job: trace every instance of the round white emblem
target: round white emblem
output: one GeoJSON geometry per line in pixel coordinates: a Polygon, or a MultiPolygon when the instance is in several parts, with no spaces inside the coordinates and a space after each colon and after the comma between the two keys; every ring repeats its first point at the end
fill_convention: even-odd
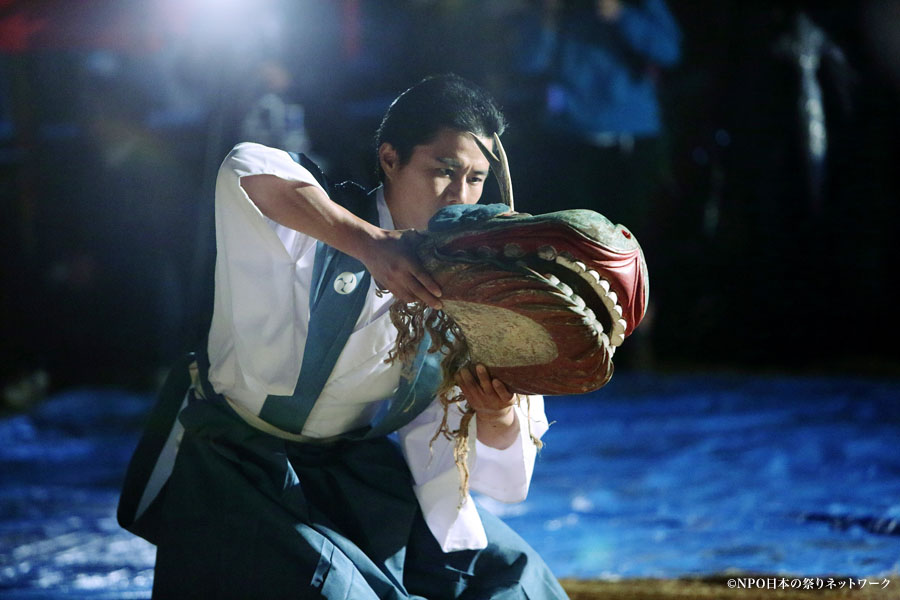
{"type": "Polygon", "coordinates": [[[355,274],[351,272],[343,272],[334,280],[334,288],[337,293],[345,295],[351,293],[356,288],[357,282],[357,278],[355,274]]]}

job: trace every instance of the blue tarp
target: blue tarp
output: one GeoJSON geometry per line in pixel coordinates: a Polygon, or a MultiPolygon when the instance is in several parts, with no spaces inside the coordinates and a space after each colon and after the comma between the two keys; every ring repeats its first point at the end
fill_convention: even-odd
{"type": "MultiPolygon", "coordinates": [[[[557,575],[583,578],[706,575],[731,570],[802,575],[874,576],[900,572],[900,381],[847,378],[618,373],[606,388],[588,396],[547,398],[548,415],[555,423],[545,437],[546,446],[539,456],[528,501],[507,506],[481,497],[482,504],[499,514],[540,551],[557,575]]],[[[118,390],[79,389],[57,394],[31,413],[0,419],[0,597],[9,598],[149,598],[154,557],[153,546],[119,529],[114,518],[118,487],[152,397],[118,390]]]]}

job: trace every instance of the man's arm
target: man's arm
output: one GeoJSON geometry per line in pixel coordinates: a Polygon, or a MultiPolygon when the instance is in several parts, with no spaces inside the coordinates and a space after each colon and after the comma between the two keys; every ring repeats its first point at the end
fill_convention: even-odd
{"type": "Polygon", "coordinates": [[[241,178],[241,185],[251,200],[266,217],[280,224],[315,238],[363,262],[378,285],[392,293],[399,301],[408,302],[419,300],[436,309],[440,308],[440,288],[412,253],[403,237],[403,231],[388,231],[367,222],[331,200],[323,190],[316,186],[283,179],[274,175],[249,175],[241,178]]]}

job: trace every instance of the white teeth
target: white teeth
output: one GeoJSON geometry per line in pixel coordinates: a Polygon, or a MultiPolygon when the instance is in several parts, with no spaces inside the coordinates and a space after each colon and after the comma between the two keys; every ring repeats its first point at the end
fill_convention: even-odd
{"type": "Polygon", "coordinates": [[[504,256],[511,258],[519,258],[525,255],[524,249],[518,244],[513,243],[509,243],[504,246],[503,251],[504,256]]]}
{"type": "Polygon", "coordinates": [[[582,278],[592,284],[598,284],[601,278],[600,274],[593,270],[588,270],[581,274],[582,278]]]}
{"type": "Polygon", "coordinates": [[[573,293],[572,289],[556,277],[549,274],[545,276],[549,282],[557,287],[561,292],[570,297],[575,304],[585,315],[596,331],[600,332],[611,352],[624,341],[624,336],[627,324],[623,317],[623,309],[618,303],[618,295],[611,288],[610,283],[595,270],[587,268],[586,264],[577,260],[567,252],[558,253],[552,246],[543,246],[538,251],[538,255],[545,260],[553,260],[558,264],[580,275],[583,280],[589,283],[603,303],[610,316],[613,323],[609,335],[603,333],[603,327],[593,311],[587,307],[584,299],[573,293]]]}
{"type": "Polygon", "coordinates": [[[627,325],[626,321],[623,319],[617,319],[612,327],[611,336],[611,342],[613,346],[620,346],[624,340],[624,336],[627,325]]]}
{"type": "Polygon", "coordinates": [[[539,248],[537,252],[539,258],[549,261],[555,261],[558,254],[557,250],[552,246],[546,245],[539,248]]]}
{"type": "Polygon", "coordinates": [[[583,307],[582,309],[586,319],[590,323],[597,334],[603,333],[603,328],[602,324],[598,321],[595,314],[591,308],[583,307]]]}

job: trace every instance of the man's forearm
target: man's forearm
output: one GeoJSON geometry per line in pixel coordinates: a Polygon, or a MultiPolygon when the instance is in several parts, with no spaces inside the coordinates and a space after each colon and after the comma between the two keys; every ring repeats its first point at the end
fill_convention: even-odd
{"type": "Polygon", "coordinates": [[[373,242],[392,234],[367,222],[331,200],[325,192],[317,186],[290,181],[271,175],[255,175],[242,178],[241,185],[253,202],[265,216],[280,224],[315,238],[347,254],[360,259],[368,253],[373,242]]]}
{"type": "Polygon", "coordinates": [[[517,415],[513,407],[509,407],[506,414],[488,414],[480,412],[476,412],[476,420],[477,438],[479,442],[496,449],[505,449],[511,446],[519,435],[519,425],[517,415]]]}
{"type": "Polygon", "coordinates": [[[440,309],[440,288],[418,261],[416,257],[403,242],[401,231],[383,229],[367,222],[331,200],[321,188],[308,184],[300,184],[271,175],[255,175],[242,178],[241,184],[251,200],[265,216],[282,225],[313,237],[338,250],[356,258],[365,264],[376,283],[391,292],[395,298],[403,302],[421,301],[435,309],[440,309]]]}

